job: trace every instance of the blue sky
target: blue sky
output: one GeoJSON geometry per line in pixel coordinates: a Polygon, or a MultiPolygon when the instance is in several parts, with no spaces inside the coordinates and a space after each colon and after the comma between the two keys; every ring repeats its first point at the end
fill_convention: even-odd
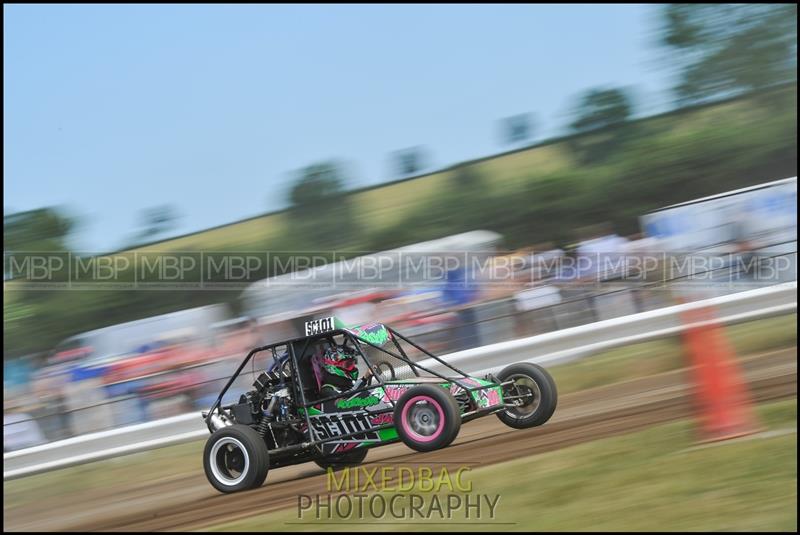
{"type": "Polygon", "coordinates": [[[293,171],[316,161],[338,157],[352,172],[352,187],[393,180],[389,157],[394,150],[425,145],[434,167],[500,152],[497,119],[518,113],[533,112],[539,124],[537,140],[562,133],[575,97],[585,89],[601,86],[630,86],[641,113],[661,112],[668,101],[668,82],[655,41],[658,7],[633,5],[349,5],[45,6],[5,5],[4,10],[4,210],[8,212],[61,204],[83,221],[73,246],[89,252],[117,248],[136,231],[141,209],[172,203],[182,217],[173,234],[187,233],[283,207],[293,171]]]}

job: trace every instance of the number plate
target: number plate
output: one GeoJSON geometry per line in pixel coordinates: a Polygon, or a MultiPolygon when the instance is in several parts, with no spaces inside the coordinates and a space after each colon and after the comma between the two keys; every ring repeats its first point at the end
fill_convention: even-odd
{"type": "Polygon", "coordinates": [[[305,322],[305,335],[310,336],[334,330],[334,318],[332,315],[331,317],[309,321],[305,322]]]}

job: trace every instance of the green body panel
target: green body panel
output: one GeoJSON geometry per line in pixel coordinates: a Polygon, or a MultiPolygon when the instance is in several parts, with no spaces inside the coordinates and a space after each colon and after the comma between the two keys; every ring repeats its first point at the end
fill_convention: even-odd
{"type": "MultiPolygon", "coordinates": [[[[464,388],[454,382],[445,382],[437,378],[414,378],[411,379],[388,381],[381,386],[347,397],[325,402],[324,410],[314,407],[308,407],[308,415],[314,422],[316,433],[329,431],[334,436],[343,427],[349,429],[356,421],[360,427],[356,429],[366,429],[392,423],[392,402],[396,402],[405,391],[415,386],[426,384],[434,385],[447,390],[456,395],[464,388]]],[[[469,392],[479,408],[488,408],[503,403],[502,388],[484,379],[470,378],[457,380],[469,388],[482,387],[488,388],[469,392]]],[[[329,450],[335,450],[338,444],[347,443],[350,448],[371,447],[398,440],[398,434],[395,426],[373,432],[365,432],[365,440],[352,438],[328,442],[322,447],[329,450]]],[[[297,409],[301,416],[305,415],[304,409],[297,409]]]]}

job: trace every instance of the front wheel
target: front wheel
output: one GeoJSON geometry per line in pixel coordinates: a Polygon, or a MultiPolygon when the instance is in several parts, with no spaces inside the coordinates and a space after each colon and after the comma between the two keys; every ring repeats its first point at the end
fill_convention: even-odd
{"type": "Polygon", "coordinates": [[[367,448],[362,447],[342,454],[336,454],[313,461],[323,469],[326,470],[330,467],[335,471],[344,468],[358,465],[364,461],[368,452],[367,448]]]}
{"type": "Polygon", "coordinates": [[[548,372],[540,366],[530,363],[518,363],[509,366],[502,370],[497,376],[500,382],[509,384],[503,387],[504,401],[516,404],[515,408],[496,413],[498,418],[505,424],[513,428],[522,429],[539,426],[547,422],[554,413],[557,403],[557,389],[554,381],[548,372]]]}
{"type": "Polygon", "coordinates": [[[438,386],[430,385],[420,385],[409,389],[401,395],[394,408],[394,423],[400,438],[407,446],[417,451],[425,452],[445,447],[453,441],[460,430],[461,418],[457,403],[450,392],[438,386]]]}
{"type": "Polygon", "coordinates": [[[233,425],[221,428],[212,434],[205,445],[203,461],[205,474],[210,483],[219,491],[225,493],[230,493],[258,487],[262,485],[267,475],[269,464],[268,449],[262,437],[253,429],[244,425],[233,425]]]}

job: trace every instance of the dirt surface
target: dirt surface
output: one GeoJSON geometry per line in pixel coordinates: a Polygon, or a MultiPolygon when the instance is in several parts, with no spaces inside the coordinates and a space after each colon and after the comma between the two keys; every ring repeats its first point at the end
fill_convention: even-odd
{"type": "MultiPolygon", "coordinates": [[[[435,468],[440,465],[468,464],[474,468],[641,429],[653,425],[691,416],[692,400],[690,387],[686,383],[686,369],[670,372],[562,396],[554,417],[545,426],[527,430],[512,430],[493,417],[484,418],[464,425],[456,441],[446,449],[424,454],[413,452],[401,443],[371,450],[365,464],[415,465],[421,463],[435,468]]],[[[328,493],[326,474],[312,463],[273,470],[261,489],[233,495],[220,495],[209,485],[201,469],[196,475],[178,478],[166,478],[144,485],[134,485],[107,492],[102,489],[41,507],[4,508],[4,530],[130,531],[191,530],[297,505],[299,494],[328,493]]],[[[753,398],[759,402],[797,396],[797,349],[792,348],[742,360],[753,398]]]]}

